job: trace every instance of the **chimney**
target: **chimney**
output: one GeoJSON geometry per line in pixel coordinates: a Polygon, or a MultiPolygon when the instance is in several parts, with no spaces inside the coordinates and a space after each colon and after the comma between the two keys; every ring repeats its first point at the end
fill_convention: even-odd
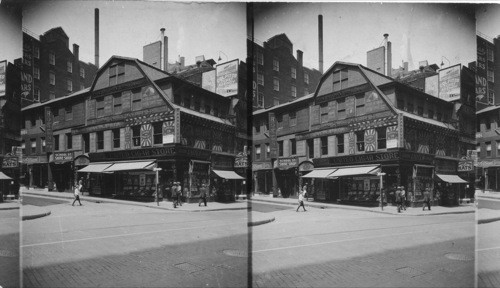
{"type": "Polygon", "coordinates": [[[75,61],[79,61],[79,45],[75,44],[73,44],[73,53],[75,61]]]}
{"type": "Polygon", "coordinates": [[[322,15],[318,15],[318,32],[319,50],[319,71],[322,75],[323,73],[323,19],[322,15]]]}
{"type": "Polygon", "coordinates": [[[185,65],[185,57],[180,57],[180,61],[181,69],[184,69],[185,65]]]}
{"type": "Polygon", "coordinates": [[[408,62],[407,61],[403,63],[403,65],[404,71],[408,72],[409,66],[408,67],[408,62]]]}
{"type": "Polygon", "coordinates": [[[166,71],[166,67],[164,59],[165,59],[165,55],[164,52],[163,47],[165,47],[165,43],[164,42],[165,38],[164,34],[165,30],[165,28],[162,28],[160,29],[161,33],[161,39],[162,41],[160,50],[160,70],[166,71]]]}
{"type": "Polygon", "coordinates": [[[386,53],[385,58],[385,69],[384,74],[387,76],[391,77],[392,75],[392,45],[390,41],[388,41],[388,36],[390,35],[386,33],[382,36],[384,36],[384,44],[386,53]]]}
{"type": "Polygon", "coordinates": [[[300,67],[304,66],[303,65],[303,51],[299,50],[296,50],[297,56],[297,60],[299,64],[300,67]]]}
{"type": "Polygon", "coordinates": [[[99,69],[99,9],[97,8],[95,8],[95,64],[99,69]]]}
{"type": "Polygon", "coordinates": [[[164,45],[164,53],[163,51],[164,57],[164,71],[167,71],[168,67],[168,37],[166,36],[165,35],[163,39],[164,45]]]}

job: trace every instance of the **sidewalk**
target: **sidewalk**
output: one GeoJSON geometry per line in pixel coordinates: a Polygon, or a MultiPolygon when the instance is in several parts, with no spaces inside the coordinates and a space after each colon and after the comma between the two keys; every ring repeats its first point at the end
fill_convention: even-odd
{"type": "MultiPolygon", "coordinates": [[[[482,209],[478,209],[477,218],[478,224],[488,223],[500,220],[500,209],[496,210],[497,209],[493,209],[481,208],[482,209]]],[[[486,191],[483,194],[483,191],[478,189],[476,191],[476,197],[479,199],[489,199],[496,200],[500,201],[500,197],[500,192],[486,191]]]]}
{"type": "MultiPolygon", "coordinates": [[[[306,207],[313,207],[323,209],[339,209],[363,211],[396,215],[417,216],[425,216],[436,215],[451,214],[474,213],[476,209],[473,203],[467,204],[462,204],[459,206],[452,207],[436,206],[432,206],[430,211],[427,210],[423,211],[421,207],[414,207],[416,208],[407,207],[407,210],[400,213],[397,212],[397,206],[384,206],[383,212],[380,207],[366,207],[347,205],[335,204],[309,201],[305,200],[304,203],[306,207]]],[[[286,204],[296,206],[298,205],[296,198],[273,198],[272,195],[257,194],[251,197],[251,201],[256,201],[280,204],[286,204]]]]}
{"type": "MultiPolygon", "coordinates": [[[[125,200],[121,200],[88,196],[81,196],[82,203],[86,201],[100,203],[111,203],[125,205],[141,206],[155,209],[159,209],[173,211],[196,212],[221,211],[226,210],[249,210],[249,204],[247,200],[237,200],[231,203],[209,202],[207,203],[207,207],[203,206],[198,206],[198,203],[184,203],[176,208],[173,207],[173,203],[170,201],[160,201],[158,206],[156,202],[140,202],[125,200]]],[[[75,196],[70,192],[48,192],[41,189],[30,190],[22,189],[21,191],[21,195],[29,195],[55,198],[73,200],[75,196]]],[[[50,215],[50,211],[49,207],[37,207],[29,205],[23,205],[22,210],[23,220],[28,220],[50,215]]],[[[266,213],[254,212],[247,226],[256,226],[274,221],[274,217],[266,213]]]]}

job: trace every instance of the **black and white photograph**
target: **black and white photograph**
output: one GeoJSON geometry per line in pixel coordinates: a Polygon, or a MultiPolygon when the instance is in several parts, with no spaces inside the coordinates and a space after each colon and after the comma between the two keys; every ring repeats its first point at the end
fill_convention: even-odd
{"type": "Polygon", "coordinates": [[[500,57],[500,5],[491,3],[386,2],[207,2],[152,0],[118,1],[0,0],[0,131],[0,287],[500,287],[500,123],[500,86],[494,83],[500,72],[495,59],[500,57]]]}

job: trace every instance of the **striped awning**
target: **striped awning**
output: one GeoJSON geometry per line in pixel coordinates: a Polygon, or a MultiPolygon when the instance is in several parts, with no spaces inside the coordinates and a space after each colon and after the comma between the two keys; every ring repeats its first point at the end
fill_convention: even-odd
{"type": "Polygon", "coordinates": [[[443,181],[449,183],[469,183],[458,176],[456,175],[451,175],[437,174],[435,175],[443,181]]]}
{"type": "Polygon", "coordinates": [[[105,169],[103,172],[117,172],[121,171],[142,170],[153,170],[154,166],[154,161],[140,161],[136,162],[131,162],[115,163],[111,166],[105,169]]]}
{"type": "Polygon", "coordinates": [[[78,172],[97,173],[103,173],[104,170],[112,165],[112,163],[92,163],[77,171],[78,172]]]}
{"type": "Polygon", "coordinates": [[[331,177],[339,177],[346,176],[365,175],[369,175],[367,174],[376,175],[380,170],[379,165],[373,165],[375,166],[346,167],[344,168],[340,167],[333,173],[328,176],[331,177]]]}
{"type": "Polygon", "coordinates": [[[326,168],[322,169],[315,169],[309,173],[301,177],[304,178],[326,178],[335,171],[338,169],[336,168],[326,168]]]}

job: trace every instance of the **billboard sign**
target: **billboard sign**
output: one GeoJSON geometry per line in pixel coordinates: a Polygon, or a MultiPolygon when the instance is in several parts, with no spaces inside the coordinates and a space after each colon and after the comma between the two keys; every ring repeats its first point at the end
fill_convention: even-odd
{"type": "Polygon", "coordinates": [[[5,61],[0,61],[0,97],[3,96],[5,96],[6,90],[6,76],[7,62],[5,61]]]}
{"type": "Polygon", "coordinates": [[[53,122],[53,115],[50,107],[46,107],[44,108],[45,120],[45,134],[46,140],[45,138],[46,144],[46,151],[50,153],[51,152],[53,151],[53,132],[52,128],[53,122]]]}
{"type": "Polygon", "coordinates": [[[238,68],[239,60],[237,59],[223,64],[217,65],[216,70],[216,93],[225,97],[237,95],[238,91],[238,68]]]}
{"type": "Polygon", "coordinates": [[[143,49],[143,61],[159,69],[161,69],[161,56],[162,42],[158,41],[144,46],[143,49]]]}
{"type": "Polygon", "coordinates": [[[447,101],[451,101],[460,100],[461,88],[460,84],[461,68],[461,63],[454,66],[439,70],[439,98],[447,101]]]}
{"type": "Polygon", "coordinates": [[[435,97],[439,97],[439,76],[437,75],[433,75],[435,76],[432,76],[425,78],[425,93],[431,95],[435,97]]]}
{"type": "Polygon", "coordinates": [[[276,118],[274,113],[270,111],[268,120],[269,122],[269,128],[270,148],[270,158],[272,159],[277,158],[278,154],[277,135],[276,118]]]}
{"type": "Polygon", "coordinates": [[[204,89],[215,93],[216,91],[216,81],[215,83],[216,75],[216,70],[212,70],[210,71],[209,71],[202,73],[202,88],[204,89]]]}
{"type": "Polygon", "coordinates": [[[32,63],[33,59],[33,47],[32,40],[29,36],[25,35],[23,38],[23,59],[22,64],[23,62],[21,73],[21,97],[29,100],[33,100],[33,67],[32,63]]]}

